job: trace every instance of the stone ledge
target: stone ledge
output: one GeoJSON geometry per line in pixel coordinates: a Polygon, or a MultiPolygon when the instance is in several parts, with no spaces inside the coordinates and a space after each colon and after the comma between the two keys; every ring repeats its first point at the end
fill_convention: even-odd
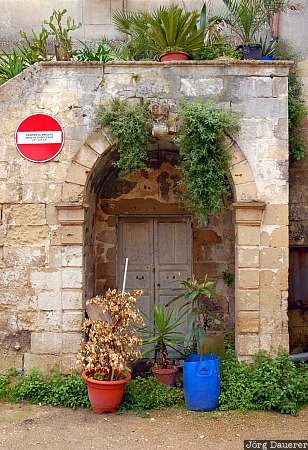
{"type": "Polygon", "coordinates": [[[294,65],[294,61],[288,61],[280,60],[274,61],[254,60],[221,59],[217,60],[198,60],[176,61],[161,62],[157,61],[111,61],[107,63],[103,63],[95,61],[83,62],[79,61],[42,61],[36,65],[53,67],[51,66],[59,67],[63,66],[66,67],[95,67],[130,66],[203,66],[232,66],[236,65],[241,66],[250,66],[273,67],[283,67],[290,68],[294,65]]]}

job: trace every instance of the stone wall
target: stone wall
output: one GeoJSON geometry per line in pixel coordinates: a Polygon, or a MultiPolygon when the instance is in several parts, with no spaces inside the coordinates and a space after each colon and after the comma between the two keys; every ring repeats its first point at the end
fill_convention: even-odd
{"type": "MultiPolygon", "coordinates": [[[[104,35],[110,38],[121,38],[121,36],[115,29],[112,22],[112,13],[117,10],[127,10],[127,11],[152,8],[157,7],[157,2],[153,1],[137,0],[61,0],[60,5],[57,0],[45,1],[29,0],[25,3],[18,0],[0,0],[0,8],[1,12],[0,21],[0,48],[10,49],[21,41],[20,30],[30,33],[33,28],[35,31],[40,30],[42,22],[50,17],[54,9],[67,9],[69,15],[75,19],[75,21],[81,23],[81,27],[72,33],[74,41],[78,46],[78,41],[97,42],[101,40],[104,35]],[[28,13],[32,10],[33,14],[28,13]]],[[[201,0],[185,0],[180,2],[183,7],[183,2],[188,9],[193,8],[201,9],[201,0]]],[[[167,5],[173,3],[173,0],[162,0],[158,4],[167,5]]]]}
{"type": "Polygon", "coordinates": [[[260,348],[275,351],[279,345],[288,346],[287,315],[288,235],[288,144],[287,121],[287,77],[289,65],[282,63],[240,62],[189,62],[169,64],[151,63],[114,63],[108,64],[44,63],[35,66],[0,87],[0,177],[1,225],[0,230],[1,268],[0,276],[1,344],[12,356],[18,355],[17,365],[43,367],[57,364],[66,371],[73,363],[80,336],[80,327],[84,312],[84,295],[91,284],[89,280],[93,274],[83,268],[92,266],[82,255],[90,254],[91,239],[84,241],[85,226],[92,231],[94,213],[90,196],[85,196],[87,182],[98,164],[104,164],[114,142],[107,132],[96,130],[95,116],[97,105],[114,97],[127,98],[134,102],[145,97],[158,107],[165,105],[170,114],[175,114],[177,101],[183,96],[192,99],[198,97],[207,98],[215,94],[222,105],[241,114],[241,131],[235,141],[228,139],[232,156],[230,171],[233,182],[235,205],[235,311],[237,352],[239,357],[247,358],[260,348]],[[43,112],[54,115],[64,127],[65,145],[60,154],[48,163],[35,164],[22,158],[15,147],[14,136],[17,126],[24,117],[35,112],[43,112]]]}

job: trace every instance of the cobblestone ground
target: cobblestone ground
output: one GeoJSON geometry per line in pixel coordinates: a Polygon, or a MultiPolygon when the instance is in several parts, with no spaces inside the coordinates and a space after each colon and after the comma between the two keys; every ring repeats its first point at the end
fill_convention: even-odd
{"type": "Polygon", "coordinates": [[[243,439],[308,439],[308,409],[302,410],[298,416],[294,417],[271,413],[240,413],[236,412],[228,413],[193,413],[182,410],[173,410],[154,412],[145,418],[137,416],[131,413],[108,415],[96,415],[87,410],[75,410],[35,406],[26,404],[22,405],[16,405],[0,403],[0,448],[7,450],[30,450],[34,449],[55,450],[113,450],[117,449],[136,450],[176,449],[181,450],[209,449],[218,450],[236,450],[243,449],[243,439]]]}

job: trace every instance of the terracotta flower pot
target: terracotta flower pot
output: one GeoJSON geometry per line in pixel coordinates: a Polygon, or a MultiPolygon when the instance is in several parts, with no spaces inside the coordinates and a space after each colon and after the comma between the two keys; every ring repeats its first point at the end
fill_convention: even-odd
{"type": "Polygon", "coordinates": [[[172,61],[177,61],[188,60],[189,58],[189,57],[188,53],[181,51],[174,51],[172,52],[166,52],[160,55],[160,58],[159,58],[161,62],[172,61]]]}
{"type": "Polygon", "coordinates": [[[178,371],[176,367],[168,368],[164,368],[154,367],[152,370],[155,377],[160,383],[171,386],[175,386],[177,373],[178,371]]]}
{"type": "Polygon", "coordinates": [[[88,394],[93,411],[97,413],[111,412],[115,412],[122,400],[124,393],[126,383],[131,380],[131,375],[129,372],[126,377],[120,380],[114,381],[105,381],[97,380],[88,377],[94,371],[85,371],[81,374],[87,385],[88,394]]]}

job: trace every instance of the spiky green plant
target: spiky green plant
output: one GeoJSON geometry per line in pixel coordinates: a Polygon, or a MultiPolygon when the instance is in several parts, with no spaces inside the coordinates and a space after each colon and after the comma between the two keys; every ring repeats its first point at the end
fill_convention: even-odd
{"type": "Polygon", "coordinates": [[[3,51],[0,55],[0,84],[2,84],[20,73],[25,69],[26,65],[25,61],[22,55],[21,55],[14,50],[13,49],[12,53],[7,53],[3,51]]]}
{"type": "Polygon", "coordinates": [[[274,13],[278,10],[284,10],[286,6],[286,0],[222,0],[227,9],[227,13],[223,16],[221,18],[231,29],[239,39],[243,45],[247,45],[256,42],[257,35],[271,26],[274,13]]]}
{"type": "Polygon", "coordinates": [[[191,53],[199,49],[203,46],[204,34],[204,27],[198,27],[198,23],[200,15],[199,11],[191,11],[187,12],[182,8],[176,5],[172,5],[168,7],[161,6],[150,13],[146,11],[142,11],[135,13],[127,13],[120,11],[116,11],[113,15],[113,20],[117,30],[129,36],[131,44],[136,47],[141,54],[158,56],[164,52],[173,51],[183,51],[191,53]]]}
{"type": "Polygon", "coordinates": [[[114,51],[107,40],[102,40],[97,47],[93,47],[85,42],[81,42],[81,48],[75,52],[75,56],[78,61],[85,61],[83,62],[92,61],[96,61],[105,63],[113,60],[117,57],[114,51]]]}
{"type": "Polygon", "coordinates": [[[201,353],[202,344],[204,340],[207,323],[207,319],[214,316],[210,310],[209,305],[211,301],[215,296],[214,287],[213,289],[214,283],[208,280],[207,274],[202,281],[197,280],[194,276],[190,279],[182,281],[180,289],[181,293],[176,297],[171,300],[168,304],[168,306],[181,300],[182,304],[179,309],[183,314],[187,315],[188,321],[188,327],[189,331],[185,338],[184,345],[191,348],[197,347],[197,351],[201,353]]]}
{"type": "Polygon", "coordinates": [[[153,313],[153,320],[154,330],[154,334],[153,336],[152,325],[145,326],[140,330],[143,335],[148,336],[142,341],[146,349],[143,353],[143,356],[147,356],[153,352],[155,355],[155,361],[159,360],[162,368],[168,368],[168,348],[181,353],[180,348],[181,343],[183,343],[183,334],[177,330],[178,328],[183,322],[184,313],[178,317],[175,316],[176,312],[174,309],[167,310],[165,306],[159,304],[154,306],[153,313]]]}
{"type": "Polygon", "coordinates": [[[264,13],[264,0],[223,0],[223,2],[227,8],[227,14],[222,18],[237,36],[243,45],[254,43],[256,34],[265,25],[266,19],[264,13]]]}

